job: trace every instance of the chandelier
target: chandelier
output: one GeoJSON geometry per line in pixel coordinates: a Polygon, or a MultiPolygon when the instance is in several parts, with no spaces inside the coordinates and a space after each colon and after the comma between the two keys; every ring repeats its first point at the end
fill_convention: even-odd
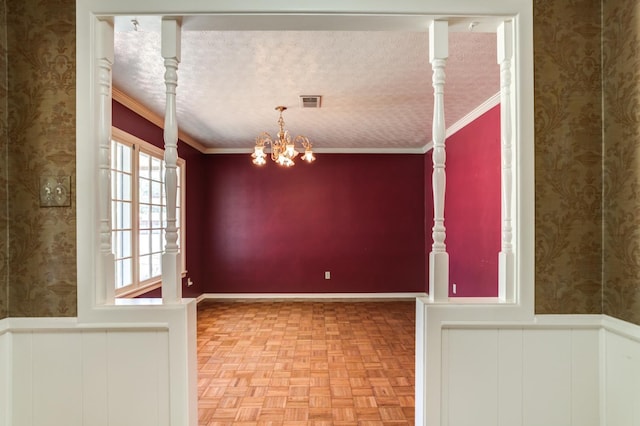
{"type": "Polygon", "coordinates": [[[252,156],[254,165],[265,165],[267,155],[265,152],[266,145],[271,145],[271,159],[278,164],[285,167],[290,167],[295,164],[293,160],[299,153],[296,149],[296,143],[300,145],[305,150],[302,159],[310,163],[314,161],[315,157],[312,151],[312,145],[306,136],[297,136],[292,140],[287,130],[284,130],[284,121],[281,113],[288,108],[284,106],[277,106],[275,109],[280,112],[278,121],[279,131],[277,135],[277,139],[273,139],[267,132],[263,132],[256,138],[256,142],[252,156]]]}

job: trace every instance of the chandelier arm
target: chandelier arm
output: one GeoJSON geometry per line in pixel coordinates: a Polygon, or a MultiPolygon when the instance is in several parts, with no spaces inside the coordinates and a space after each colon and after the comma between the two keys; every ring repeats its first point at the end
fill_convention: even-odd
{"type": "Polygon", "coordinates": [[[299,143],[303,148],[307,149],[312,147],[312,144],[307,137],[300,135],[299,135],[295,137],[294,142],[295,143],[299,143]]]}
{"type": "Polygon", "coordinates": [[[271,145],[270,156],[273,161],[283,166],[289,167],[295,165],[293,160],[299,153],[296,148],[296,144],[300,144],[304,150],[304,154],[303,159],[308,162],[313,162],[315,158],[311,149],[312,145],[306,136],[299,135],[293,138],[285,128],[284,120],[281,113],[288,108],[283,106],[279,106],[275,108],[280,112],[278,121],[279,129],[276,140],[267,132],[263,132],[257,137],[254,152],[252,155],[254,164],[261,165],[265,163],[264,159],[266,156],[265,149],[267,145],[271,145]]]}

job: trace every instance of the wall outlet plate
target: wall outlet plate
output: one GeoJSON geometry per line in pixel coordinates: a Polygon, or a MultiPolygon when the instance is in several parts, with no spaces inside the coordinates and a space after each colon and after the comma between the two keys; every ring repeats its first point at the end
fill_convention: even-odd
{"type": "Polygon", "coordinates": [[[70,176],[40,176],[40,207],[63,207],[71,205],[70,188],[70,176]]]}

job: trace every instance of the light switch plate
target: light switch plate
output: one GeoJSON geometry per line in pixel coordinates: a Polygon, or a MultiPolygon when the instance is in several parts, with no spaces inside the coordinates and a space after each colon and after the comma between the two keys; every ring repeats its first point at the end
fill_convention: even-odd
{"type": "Polygon", "coordinates": [[[62,207],[71,205],[70,188],[70,176],[40,176],[40,207],[62,207]]]}

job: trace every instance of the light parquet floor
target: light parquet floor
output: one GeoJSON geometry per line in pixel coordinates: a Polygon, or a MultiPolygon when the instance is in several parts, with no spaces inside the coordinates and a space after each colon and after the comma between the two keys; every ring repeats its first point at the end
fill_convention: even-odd
{"type": "Polygon", "coordinates": [[[234,425],[414,425],[414,404],[415,303],[411,301],[371,302],[329,302],[285,301],[225,302],[203,301],[198,305],[199,426],[234,425]]]}

